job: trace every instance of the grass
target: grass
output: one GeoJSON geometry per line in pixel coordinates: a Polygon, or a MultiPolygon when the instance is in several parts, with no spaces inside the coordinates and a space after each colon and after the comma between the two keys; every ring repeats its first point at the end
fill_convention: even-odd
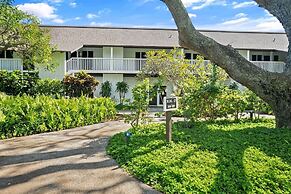
{"type": "Polygon", "coordinates": [[[165,126],[162,124],[154,124],[130,130],[133,134],[128,144],[124,140],[124,133],[116,134],[110,141],[107,150],[110,155],[124,168],[139,179],[160,191],[167,193],[291,193],[291,129],[274,129],[274,121],[268,120],[254,123],[246,121],[238,123],[228,121],[195,123],[191,128],[187,128],[184,123],[178,123],[173,126],[173,142],[168,145],[165,141],[165,126]]]}

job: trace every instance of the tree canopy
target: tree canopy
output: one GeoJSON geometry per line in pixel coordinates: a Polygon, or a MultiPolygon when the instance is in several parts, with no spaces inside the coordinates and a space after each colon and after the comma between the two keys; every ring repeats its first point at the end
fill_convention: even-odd
{"type": "MultiPolygon", "coordinates": [[[[184,6],[181,0],[162,0],[167,6],[172,14],[173,17],[178,28],[180,44],[182,46],[198,52],[209,59],[222,68],[229,74],[229,76],[238,82],[247,87],[254,92],[272,107],[276,118],[276,124],[278,128],[286,127],[291,128],[291,79],[290,75],[291,69],[291,47],[289,43],[289,47],[285,71],[281,73],[275,73],[266,71],[256,66],[242,56],[230,45],[223,45],[208,37],[202,34],[194,27],[185,7],[184,6]]],[[[276,17],[282,24],[286,32],[290,44],[291,41],[291,5],[290,0],[253,0],[276,17]]]]}
{"type": "Polygon", "coordinates": [[[12,50],[17,53],[18,56],[22,58],[25,65],[29,65],[32,64],[36,66],[44,66],[49,68],[53,68],[52,59],[52,53],[53,49],[50,43],[50,37],[48,33],[43,29],[39,27],[40,22],[39,19],[18,9],[17,7],[13,6],[11,0],[0,0],[0,50],[12,50]]]}

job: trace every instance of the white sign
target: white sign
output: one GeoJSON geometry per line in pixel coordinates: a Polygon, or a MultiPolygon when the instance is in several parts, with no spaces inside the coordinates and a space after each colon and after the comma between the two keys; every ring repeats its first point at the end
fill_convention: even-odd
{"type": "Polygon", "coordinates": [[[163,102],[163,111],[167,112],[168,111],[173,111],[178,109],[178,97],[164,97],[163,102]]]}

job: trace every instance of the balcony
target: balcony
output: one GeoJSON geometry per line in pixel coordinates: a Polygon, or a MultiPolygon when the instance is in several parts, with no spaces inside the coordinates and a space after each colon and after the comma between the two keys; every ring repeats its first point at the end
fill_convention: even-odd
{"type": "Polygon", "coordinates": [[[267,71],[281,73],[283,72],[286,65],[285,62],[273,61],[251,61],[252,63],[261,68],[267,71]]]}
{"type": "Polygon", "coordinates": [[[10,72],[11,71],[20,70],[18,71],[23,71],[23,64],[21,59],[0,59],[0,70],[5,70],[10,72]]]}
{"type": "Polygon", "coordinates": [[[66,70],[68,73],[72,73],[82,71],[89,73],[130,73],[135,74],[139,72],[142,69],[146,62],[146,59],[124,58],[70,58],[66,63],[66,70]]]}

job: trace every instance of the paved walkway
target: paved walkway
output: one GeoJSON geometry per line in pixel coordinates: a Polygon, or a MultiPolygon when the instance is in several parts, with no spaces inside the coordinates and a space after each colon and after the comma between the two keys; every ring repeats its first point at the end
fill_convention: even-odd
{"type": "Polygon", "coordinates": [[[96,125],[57,132],[36,135],[0,141],[0,194],[19,194],[26,193],[30,194],[43,193],[59,193],[63,194],[68,193],[106,193],[115,194],[113,193],[124,194],[158,193],[146,185],[127,175],[123,170],[119,168],[115,162],[106,155],[105,148],[110,136],[122,131],[126,130],[129,126],[121,122],[115,121],[96,125]]]}

